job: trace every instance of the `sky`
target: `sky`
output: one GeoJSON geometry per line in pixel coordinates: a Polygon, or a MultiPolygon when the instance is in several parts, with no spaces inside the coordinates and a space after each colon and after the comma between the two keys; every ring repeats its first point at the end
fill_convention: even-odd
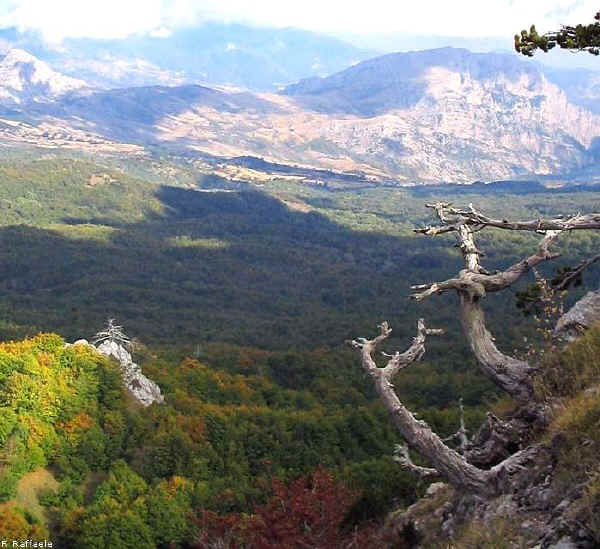
{"type": "Polygon", "coordinates": [[[539,30],[553,30],[561,23],[591,22],[600,7],[597,0],[372,0],[366,2],[354,2],[346,0],[68,0],[0,0],[0,27],[14,26],[22,30],[40,30],[47,40],[57,42],[67,37],[123,38],[133,34],[150,34],[167,36],[173,28],[192,25],[207,19],[221,21],[249,23],[262,26],[290,26],[327,33],[368,35],[404,33],[464,37],[468,38],[512,36],[518,30],[535,22],[539,30]]]}
{"type": "MultiPolygon", "coordinates": [[[[107,39],[121,39],[134,35],[148,35],[167,38],[176,28],[195,26],[205,21],[236,22],[265,27],[294,27],[329,34],[376,52],[398,51],[446,46],[465,47],[474,51],[512,50],[512,38],[516,32],[535,23],[540,32],[558,29],[560,25],[593,22],[593,16],[600,8],[598,0],[374,0],[359,2],[347,0],[5,0],[0,0],[0,28],[15,27],[22,31],[31,30],[41,33],[47,43],[58,44],[67,37],[107,39]]],[[[557,47],[550,55],[538,56],[543,63],[561,66],[579,66],[598,70],[598,59],[588,55],[570,56],[568,52],[557,52],[557,47]]]]}

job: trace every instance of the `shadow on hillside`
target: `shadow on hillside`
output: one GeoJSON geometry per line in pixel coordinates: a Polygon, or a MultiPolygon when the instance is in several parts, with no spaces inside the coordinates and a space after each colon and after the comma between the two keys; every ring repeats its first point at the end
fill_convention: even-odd
{"type": "Polygon", "coordinates": [[[427,251],[445,243],[351,231],[316,213],[294,212],[278,200],[259,192],[201,192],[165,186],[156,192],[165,209],[164,216],[153,214],[140,223],[118,226],[99,239],[88,225],[70,225],[64,232],[16,225],[0,229],[0,256],[3,267],[0,276],[2,317],[18,324],[57,331],[71,338],[90,337],[109,316],[117,318],[134,335],[159,342],[225,341],[268,348],[314,347],[339,344],[350,337],[372,334],[383,317],[395,324],[395,335],[407,343],[412,336],[418,315],[451,324],[455,310],[440,314],[440,300],[418,306],[407,299],[409,282],[447,277],[457,266],[457,261],[427,251]]]}
{"type": "Polygon", "coordinates": [[[38,115],[60,116],[66,119],[83,119],[93,124],[94,132],[111,139],[151,138],[155,130],[154,126],[161,120],[181,114],[193,108],[211,108],[225,115],[245,112],[249,112],[261,115],[279,112],[279,108],[275,104],[260,98],[249,92],[226,92],[197,85],[186,85],[178,87],[152,86],[70,93],[57,103],[36,106],[38,115]]]}
{"type": "MultiPolygon", "coordinates": [[[[418,236],[398,236],[350,230],[319,213],[292,210],[279,200],[258,191],[206,192],[163,186],[155,194],[165,211],[147,215],[141,223],[113,224],[110,229],[94,226],[99,220],[82,219],[51,230],[21,225],[0,228],[0,338],[11,334],[7,322],[60,332],[70,339],[89,336],[97,331],[108,317],[116,317],[132,335],[157,343],[221,341],[265,348],[310,348],[341,344],[345,339],[373,334],[383,318],[393,325],[395,339],[389,347],[402,348],[410,342],[418,316],[450,331],[448,336],[431,341],[428,353],[440,357],[449,340],[461,340],[456,320],[457,306],[454,295],[444,295],[418,304],[408,299],[410,284],[447,279],[459,270],[459,257],[445,238],[429,239],[418,236]]],[[[498,334],[500,342],[522,339],[522,320],[517,315],[512,294],[506,292],[486,299],[492,327],[505,324],[498,334]]],[[[529,240],[502,243],[500,256],[487,258],[491,268],[497,260],[504,264],[509,254],[529,247],[529,240]]],[[[456,351],[468,356],[464,345],[456,351]]]]}

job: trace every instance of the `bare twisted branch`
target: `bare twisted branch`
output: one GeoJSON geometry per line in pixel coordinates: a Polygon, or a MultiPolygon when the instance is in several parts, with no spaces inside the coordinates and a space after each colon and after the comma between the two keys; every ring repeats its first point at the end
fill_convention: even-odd
{"type": "Polygon", "coordinates": [[[409,449],[407,445],[397,444],[394,448],[393,459],[403,467],[422,479],[426,479],[430,480],[433,478],[439,478],[440,474],[436,469],[417,465],[412,460],[409,453],[409,449]]]}
{"type": "Polygon", "coordinates": [[[467,225],[480,228],[485,227],[492,227],[509,230],[521,230],[538,232],[543,231],[565,231],[600,228],[600,213],[594,213],[582,215],[581,213],[568,217],[559,217],[548,219],[539,218],[534,220],[518,221],[510,221],[506,219],[498,219],[490,217],[476,210],[471,203],[466,209],[452,207],[451,203],[426,204],[427,208],[435,209],[438,217],[443,225],[439,226],[431,226],[413,230],[417,233],[433,235],[454,231],[461,225],[467,225]]]}
{"type": "MultiPolygon", "coordinates": [[[[521,276],[543,262],[557,258],[560,254],[550,253],[550,247],[559,235],[561,231],[548,231],[540,243],[536,253],[508,268],[504,271],[491,274],[482,273],[479,265],[476,273],[468,269],[460,271],[458,278],[449,279],[445,281],[411,286],[411,290],[415,291],[411,297],[417,301],[421,301],[433,295],[438,295],[450,290],[466,292],[471,299],[485,297],[486,293],[500,291],[515,283],[521,276]]],[[[470,251],[467,246],[468,240],[463,239],[463,255],[468,253],[479,254],[476,250],[470,251]]]]}
{"type": "Polygon", "coordinates": [[[402,353],[397,351],[393,354],[389,354],[382,352],[381,355],[389,359],[385,367],[379,368],[372,356],[378,344],[388,338],[392,331],[387,321],[382,322],[378,327],[381,333],[371,341],[364,338],[358,338],[349,342],[353,348],[361,349],[361,354],[365,370],[371,374],[376,373],[383,376],[389,381],[400,370],[415,362],[419,361],[423,356],[425,352],[425,341],[427,335],[440,335],[444,333],[444,330],[438,329],[427,329],[423,319],[419,319],[417,325],[417,334],[409,348],[402,353]]]}

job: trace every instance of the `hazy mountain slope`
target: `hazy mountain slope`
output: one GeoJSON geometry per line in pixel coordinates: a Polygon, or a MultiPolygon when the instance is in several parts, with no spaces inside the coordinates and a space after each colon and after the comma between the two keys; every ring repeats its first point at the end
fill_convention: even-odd
{"type": "Polygon", "coordinates": [[[224,91],[196,85],[188,85],[177,87],[166,87],[162,86],[130,88],[72,94],[56,104],[46,107],[39,111],[59,118],[83,121],[82,126],[86,127],[90,125],[104,136],[125,141],[146,143],[158,141],[157,125],[164,121],[181,115],[195,106],[201,106],[225,119],[230,116],[238,115],[247,116],[251,113],[255,116],[268,117],[269,113],[278,111],[278,107],[270,102],[248,92],[224,91]]]}
{"type": "MultiPolygon", "coordinates": [[[[220,106],[200,92],[179,103],[180,112],[160,107],[182,91],[159,88],[147,89],[144,100],[136,99],[136,109],[127,108],[127,98],[132,91],[117,91],[90,96],[78,104],[76,115],[102,121],[116,136],[133,139],[141,133],[133,128],[142,120],[152,124],[144,133],[163,143],[196,148],[221,156],[254,155],[277,161],[350,171],[355,170],[386,178],[396,178],[408,182],[468,182],[478,179],[488,180],[535,174],[567,173],[591,164],[595,159],[587,152],[600,132],[600,118],[569,102],[564,92],[549,82],[536,66],[506,54],[473,54],[465,50],[445,49],[390,55],[363,62],[331,77],[301,82],[288,88],[279,96],[264,94],[253,104],[231,108],[231,102],[237,105],[240,95],[222,92],[220,106]],[[97,107],[108,101],[121,115],[113,120],[97,107]],[[140,115],[140,109],[149,116],[140,115]]],[[[69,115],[71,107],[63,102],[62,116],[69,115]]]]}
{"type": "Polygon", "coordinates": [[[549,82],[538,67],[507,54],[474,54],[466,50],[444,49],[388,55],[364,62],[328,78],[308,80],[287,88],[284,93],[295,98],[299,104],[314,111],[338,116],[351,114],[380,122],[380,135],[374,135],[372,124],[365,122],[363,137],[369,146],[362,151],[390,160],[392,171],[426,175],[428,170],[432,178],[457,180],[463,175],[479,173],[504,177],[528,173],[547,173],[563,171],[586,164],[585,151],[599,134],[598,119],[579,107],[570,104],[564,92],[549,82]]]}
{"type": "Polygon", "coordinates": [[[258,28],[239,24],[206,23],[198,27],[166,31],[157,36],[133,36],[122,40],[66,39],[59,48],[46,47],[34,33],[20,33],[11,28],[0,31],[0,38],[27,50],[52,64],[56,69],[74,77],[82,78],[99,87],[124,87],[166,84],[173,85],[197,83],[227,84],[258,90],[273,90],[307,76],[331,74],[361,60],[371,57],[375,53],[360,49],[335,38],[297,29],[258,28]]]}
{"type": "Polygon", "coordinates": [[[461,74],[460,83],[447,83],[456,92],[466,94],[476,82],[489,87],[515,87],[518,92],[524,76],[531,89],[539,87],[544,79],[538,66],[508,54],[488,54],[472,53],[466,49],[448,48],[389,54],[365,61],[328,77],[305,79],[286,88],[283,93],[300,99],[302,103],[314,110],[327,113],[335,112],[371,116],[384,113],[390,110],[414,106],[426,98],[433,82],[437,83],[436,74],[432,74],[432,68],[444,69],[447,75],[461,74]]]}
{"type": "Polygon", "coordinates": [[[53,100],[69,92],[85,88],[86,84],[84,81],[69,77],[55,71],[47,64],[23,50],[19,49],[10,49],[0,60],[0,101],[5,104],[19,104],[34,101],[48,101],[53,100]]]}

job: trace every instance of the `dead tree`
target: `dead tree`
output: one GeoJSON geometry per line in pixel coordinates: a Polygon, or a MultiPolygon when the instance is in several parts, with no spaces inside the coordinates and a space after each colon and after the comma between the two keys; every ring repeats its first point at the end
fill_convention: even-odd
{"type": "Polygon", "coordinates": [[[131,339],[125,334],[122,326],[117,325],[115,319],[109,318],[104,329],[96,333],[93,339],[94,345],[100,345],[105,342],[112,343],[126,348],[131,345],[131,339]]]}
{"type": "Polygon", "coordinates": [[[377,392],[390,413],[393,422],[409,447],[417,451],[433,467],[422,467],[412,462],[406,446],[397,446],[395,460],[421,477],[441,477],[457,488],[484,497],[491,497],[510,490],[512,473],[527,467],[543,450],[539,444],[527,444],[523,431],[529,428],[531,420],[543,423],[547,418],[547,406],[542,402],[536,402],[533,387],[534,377],[537,371],[535,365],[505,354],[499,350],[485,324],[485,318],[481,303],[488,293],[506,289],[539,264],[559,256],[550,250],[557,237],[565,231],[600,228],[600,214],[578,215],[569,218],[543,219],[516,222],[488,217],[473,208],[459,209],[448,203],[426,204],[437,213],[440,224],[419,229],[414,232],[432,236],[453,232],[466,265],[456,277],[443,281],[412,286],[412,298],[418,301],[449,291],[456,291],[459,297],[462,327],[482,372],[519,403],[523,412],[511,421],[503,421],[491,414],[472,440],[467,440],[463,423],[456,435],[460,442],[460,453],[449,446],[422,421],[417,419],[399,400],[392,383],[393,378],[400,370],[421,359],[425,351],[426,336],[441,334],[442,330],[428,329],[422,319],[418,321],[417,334],[407,352],[386,355],[388,361],[385,367],[378,367],[373,356],[378,345],[390,336],[391,329],[386,321],[379,326],[380,334],[372,340],[361,338],[351,341],[352,346],[360,350],[363,368],[373,378],[377,392]],[[482,253],[476,246],[474,234],[487,227],[509,230],[531,231],[543,235],[536,252],[503,271],[491,273],[481,266],[482,253]]]}

